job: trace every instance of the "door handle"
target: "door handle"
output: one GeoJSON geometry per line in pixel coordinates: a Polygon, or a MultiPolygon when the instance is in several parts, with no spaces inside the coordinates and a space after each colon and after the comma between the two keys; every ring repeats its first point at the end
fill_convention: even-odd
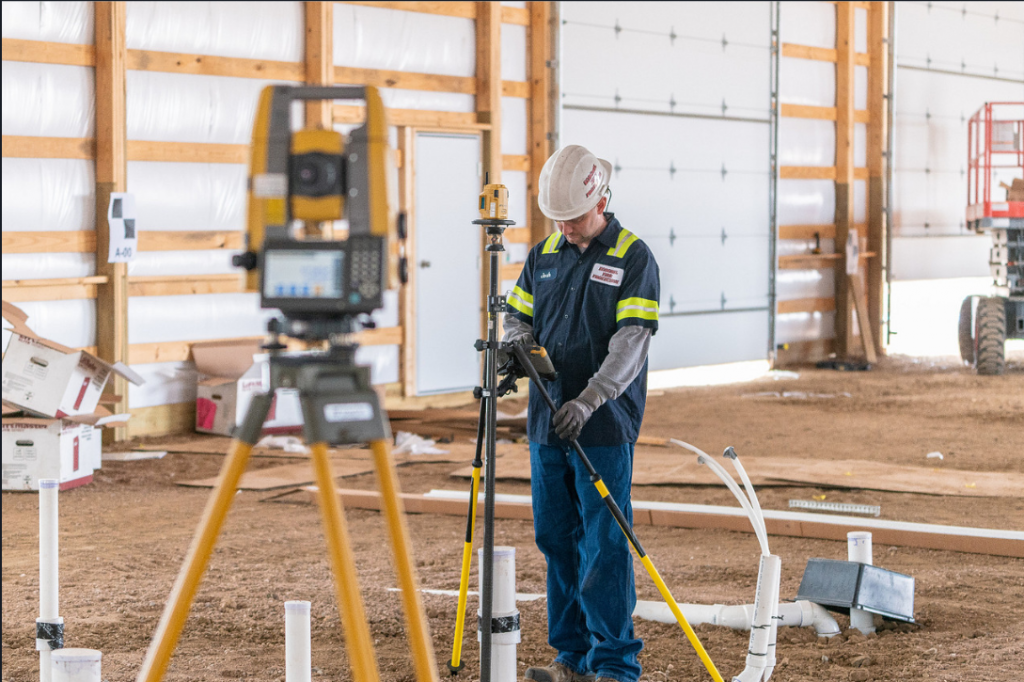
{"type": "Polygon", "coordinates": [[[427,260],[423,260],[419,262],[419,267],[422,268],[427,268],[431,267],[431,262],[427,260]]]}

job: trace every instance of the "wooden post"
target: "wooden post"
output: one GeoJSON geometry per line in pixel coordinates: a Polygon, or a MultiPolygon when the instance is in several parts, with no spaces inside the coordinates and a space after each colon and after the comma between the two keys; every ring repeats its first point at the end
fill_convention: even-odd
{"type": "MultiPolygon", "coordinates": [[[[95,121],[96,156],[95,161],[95,191],[96,275],[107,277],[106,282],[97,286],[96,309],[96,347],[98,357],[109,362],[128,362],[127,295],[127,263],[108,263],[109,242],[108,208],[111,192],[127,192],[126,137],[126,66],[127,52],[125,39],[126,3],[97,1],[94,5],[95,33],[95,121]]],[[[128,386],[124,378],[114,375],[111,387],[120,400],[112,407],[115,413],[128,412],[128,386]]],[[[104,439],[122,440],[127,437],[127,429],[123,427],[104,431],[104,439]]]]}
{"type": "MultiPolygon", "coordinates": [[[[304,3],[305,23],[305,63],[306,85],[331,85],[333,77],[333,2],[308,1],[304,3]]],[[[305,125],[310,128],[333,129],[332,101],[328,100],[305,101],[305,125]]],[[[306,223],[306,235],[315,233],[328,239],[333,237],[333,222],[306,223]]]]}
{"type": "MultiPolygon", "coordinates": [[[[501,57],[501,3],[480,1],[477,6],[476,33],[476,78],[477,82],[476,109],[478,122],[490,124],[489,128],[483,131],[483,169],[488,174],[490,183],[500,183],[503,161],[501,147],[501,106],[502,100],[501,57]]],[[[487,301],[489,286],[486,258],[483,256],[480,281],[481,291],[481,338],[487,338],[487,301]]],[[[483,249],[489,241],[481,228],[481,254],[485,253],[483,249]]]]}
{"type": "MultiPolygon", "coordinates": [[[[305,15],[305,61],[306,85],[332,85],[333,65],[333,2],[308,1],[304,3],[305,15]]],[[[333,124],[332,111],[332,102],[328,100],[305,102],[305,126],[310,127],[320,127],[330,130],[333,124]]]]}
{"type": "Polygon", "coordinates": [[[851,309],[851,294],[846,269],[845,246],[849,232],[854,223],[853,191],[854,173],[854,125],[855,13],[854,2],[836,2],[836,115],[836,179],[835,184],[836,224],[835,251],[841,256],[836,262],[835,277],[836,303],[835,331],[837,356],[844,359],[850,355],[854,342],[851,309]]]}
{"type": "Polygon", "coordinates": [[[868,104],[869,120],[867,129],[868,203],[868,222],[867,251],[877,254],[867,261],[867,318],[878,355],[885,353],[881,330],[883,315],[884,282],[883,275],[883,257],[886,241],[885,234],[889,227],[885,222],[884,206],[885,198],[884,172],[887,155],[886,147],[888,50],[888,2],[871,2],[868,11],[868,47],[870,59],[868,82],[868,104]]]}
{"type": "Polygon", "coordinates": [[[552,83],[550,63],[553,58],[551,47],[551,2],[531,2],[530,7],[530,21],[528,37],[529,50],[530,118],[528,129],[528,144],[530,160],[530,168],[528,180],[528,212],[531,244],[538,243],[553,231],[552,223],[540,210],[537,201],[539,190],[538,180],[544,163],[553,152],[551,104],[551,91],[552,83]]]}
{"type": "Polygon", "coordinates": [[[405,213],[408,234],[405,246],[405,254],[408,260],[408,281],[401,289],[399,300],[399,317],[403,335],[400,350],[400,379],[403,397],[410,398],[416,395],[416,282],[418,269],[416,265],[415,186],[415,135],[412,127],[399,127],[398,132],[398,142],[402,163],[399,173],[399,211],[405,213]]]}

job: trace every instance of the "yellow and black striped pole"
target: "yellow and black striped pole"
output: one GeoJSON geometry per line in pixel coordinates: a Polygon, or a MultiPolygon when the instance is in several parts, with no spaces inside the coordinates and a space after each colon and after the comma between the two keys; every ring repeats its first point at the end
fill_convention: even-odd
{"type": "Polygon", "coordinates": [[[456,624],[451,658],[447,665],[451,675],[457,675],[465,666],[461,659],[469,579],[479,484],[483,463],[482,456],[486,403],[482,398],[475,454],[472,466],[471,486],[461,570],[456,624]]]}
{"type": "MultiPolygon", "coordinates": [[[[574,439],[571,444],[587,471],[592,482],[664,599],[705,667],[715,682],[725,682],[685,617],[660,574],[643,548],[624,515],[578,442],[574,439]]],[[[535,386],[553,414],[557,411],[557,407],[544,387],[536,370],[521,346],[513,346],[513,350],[520,364],[535,386]]]]}

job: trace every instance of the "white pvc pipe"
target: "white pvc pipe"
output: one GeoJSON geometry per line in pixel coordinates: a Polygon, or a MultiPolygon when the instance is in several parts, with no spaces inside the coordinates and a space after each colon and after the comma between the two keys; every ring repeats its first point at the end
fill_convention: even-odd
{"type": "Polygon", "coordinates": [[[765,668],[763,674],[763,682],[768,682],[772,675],[776,666],[777,658],[777,634],[780,621],[779,608],[781,570],[780,570],[771,586],[772,590],[771,598],[772,600],[772,618],[769,636],[769,640],[765,660],[765,668]]]}
{"type": "MultiPolygon", "coordinates": [[[[496,682],[517,682],[517,645],[521,640],[521,633],[518,626],[518,611],[516,607],[515,574],[515,547],[495,546],[493,550],[494,561],[493,566],[492,621],[516,622],[515,628],[505,632],[496,633],[492,631],[491,640],[491,681],[496,682]]],[[[478,565],[483,566],[483,548],[478,550],[478,565]]],[[[483,571],[480,570],[480,592],[483,593],[483,571]]],[[[479,628],[477,633],[478,641],[482,640],[482,634],[479,628]]]]}
{"type": "MultiPolygon", "coordinates": [[[[48,624],[58,629],[62,628],[63,620],[59,615],[58,499],[59,481],[55,479],[39,479],[39,558],[40,614],[37,620],[37,631],[40,624],[48,624]]],[[[36,638],[36,647],[40,654],[40,682],[52,682],[52,650],[49,640],[36,638]]]]}
{"type": "MultiPolygon", "coordinates": [[[[848,543],[848,561],[857,562],[869,565],[873,565],[872,533],[865,531],[853,531],[847,533],[848,543]]],[[[875,632],[873,614],[858,608],[850,608],[850,625],[865,634],[875,632]]]]}
{"type": "Polygon", "coordinates": [[[742,672],[733,678],[733,682],[761,682],[765,671],[775,608],[773,597],[776,592],[775,586],[780,579],[781,561],[777,555],[761,556],[753,613],[746,666],[742,672]]]}
{"type": "Polygon", "coordinates": [[[750,479],[733,447],[728,447],[723,456],[731,460],[743,484],[750,502],[762,534],[767,538],[767,533],[762,510],[750,479]]]}
{"type": "Polygon", "coordinates": [[[52,651],[52,682],[102,682],[101,671],[101,652],[96,650],[80,648],[69,648],[52,651]]]}
{"type": "Polygon", "coordinates": [[[769,555],[767,539],[762,533],[749,501],[726,470],[706,453],[692,445],[676,439],[670,439],[670,442],[698,454],[698,463],[707,465],[723,482],[734,495],[749,518],[753,527],[756,536],[761,546],[763,556],[769,555]]]}
{"type": "Polygon", "coordinates": [[[284,603],[285,611],[286,682],[311,682],[311,638],[310,611],[311,605],[309,601],[288,601],[284,603]]]}

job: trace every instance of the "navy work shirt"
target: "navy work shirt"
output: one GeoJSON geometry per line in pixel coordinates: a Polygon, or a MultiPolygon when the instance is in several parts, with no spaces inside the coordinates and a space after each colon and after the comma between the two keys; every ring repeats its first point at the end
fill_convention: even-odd
{"type": "MultiPolygon", "coordinates": [[[[605,213],[608,224],[583,253],[567,241],[561,232],[555,232],[531,250],[518,282],[507,300],[508,312],[532,326],[536,342],[545,347],[559,375],[556,380],[544,384],[555,404],[559,406],[578,397],[608,355],[610,339],[618,329],[633,324],[657,331],[660,288],[659,268],[649,247],[635,235],[622,227],[612,213],[605,213]]],[[[604,403],[584,426],[578,440],[581,446],[609,446],[636,442],[645,407],[647,364],[646,359],[642,370],[618,398],[604,403]]],[[[530,391],[528,417],[528,438],[532,441],[548,445],[568,445],[556,435],[551,423],[553,416],[537,392],[530,391]]]]}

